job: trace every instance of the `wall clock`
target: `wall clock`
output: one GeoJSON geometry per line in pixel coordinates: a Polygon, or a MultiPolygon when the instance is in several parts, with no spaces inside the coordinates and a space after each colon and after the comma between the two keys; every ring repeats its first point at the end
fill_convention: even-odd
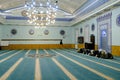
{"type": "Polygon", "coordinates": [[[120,13],[117,17],[116,22],[117,25],[120,26],[120,13]]]}
{"type": "Polygon", "coordinates": [[[12,35],[14,35],[18,32],[17,31],[16,29],[12,29],[11,32],[12,35]]]}
{"type": "Polygon", "coordinates": [[[34,30],[32,29],[30,29],[29,32],[30,35],[33,35],[34,34],[34,30]]]}

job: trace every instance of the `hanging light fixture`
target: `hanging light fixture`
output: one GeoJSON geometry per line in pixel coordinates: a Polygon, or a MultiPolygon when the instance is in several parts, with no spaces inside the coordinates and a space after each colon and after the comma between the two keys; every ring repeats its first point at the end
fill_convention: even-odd
{"type": "Polygon", "coordinates": [[[55,1],[55,3],[53,3],[49,0],[46,0],[46,3],[45,1],[44,3],[45,0],[41,1],[42,0],[33,0],[29,1],[26,1],[25,5],[26,11],[26,15],[29,19],[28,20],[29,23],[40,26],[46,26],[50,24],[54,24],[55,22],[56,14],[56,10],[57,12],[58,6],[57,5],[58,1],[55,1]]]}

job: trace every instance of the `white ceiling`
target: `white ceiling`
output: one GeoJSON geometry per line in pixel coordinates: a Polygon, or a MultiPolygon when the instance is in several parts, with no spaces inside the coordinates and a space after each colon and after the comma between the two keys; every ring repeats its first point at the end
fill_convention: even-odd
{"type": "MultiPolygon", "coordinates": [[[[78,8],[80,8],[87,0],[75,0],[73,1],[73,0],[51,0],[51,2],[55,3],[56,1],[58,1],[59,10],[63,11],[63,12],[66,12],[66,13],[73,14],[78,8]]],[[[10,0],[9,2],[8,0],[0,0],[0,9],[4,11],[7,11],[7,10],[16,9],[15,11],[13,10],[15,14],[15,11],[17,12],[19,12],[19,11],[17,11],[17,9],[16,8],[18,8],[18,10],[21,10],[19,8],[24,7],[26,1],[28,1],[28,0],[10,0]]],[[[47,1],[47,0],[36,0],[36,2],[39,2],[40,1],[44,3],[45,1],[47,1]]]]}
{"type": "MultiPolygon", "coordinates": [[[[50,1],[54,3],[57,1],[59,2],[57,3],[59,8],[58,7],[57,18],[60,18],[65,18],[60,20],[60,19],[59,20],[59,21],[63,20],[63,21],[67,19],[67,21],[71,21],[67,18],[73,18],[73,19],[79,16],[79,17],[85,15],[86,15],[90,12],[99,7],[105,4],[106,3],[107,3],[111,1],[111,2],[114,1],[112,2],[116,1],[120,1],[120,0],[52,0],[50,1]]],[[[25,7],[24,6],[26,1],[31,1],[29,0],[0,0],[0,15],[9,16],[22,16],[21,13],[24,9],[25,11],[25,7]]],[[[39,1],[43,2],[43,3],[47,1],[48,0],[36,0],[36,2],[40,2],[39,1]]],[[[107,5],[112,4],[110,3],[107,5]]]]}

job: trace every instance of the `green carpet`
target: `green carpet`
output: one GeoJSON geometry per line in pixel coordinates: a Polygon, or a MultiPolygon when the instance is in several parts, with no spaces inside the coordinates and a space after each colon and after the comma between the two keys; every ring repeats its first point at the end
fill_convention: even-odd
{"type": "MultiPolygon", "coordinates": [[[[53,57],[56,60],[65,68],[74,76],[79,80],[106,80],[106,79],[100,76],[93,72],[92,72],[84,67],[81,66],[75,63],[70,60],[69,60],[53,51],[49,49],[45,50],[49,53],[46,53],[43,49],[39,49],[38,52],[38,54],[50,54],[55,56],[50,57],[44,56],[46,57],[39,57],[40,71],[37,72],[41,73],[42,79],[43,80],[70,80],[69,76],[66,75],[62,70],[52,59],[53,57]]],[[[104,64],[115,68],[120,69],[119,63],[120,57],[115,57],[115,59],[108,60],[95,57],[86,55],[84,54],[77,53],[75,49],[53,49],[56,51],[72,60],[77,61],[77,62],[95,70],[101,73],[114,79],[115,80],[119,80],[120,78],[120,71],[114,70],[105,66],[98,64],[96,64],[99,63],[104,64]],[[111,61],[119,62],[117,63],[115,63],[111,61]],[[93,60],[94,62],[92,62],[93,60]],[[92,61],[89,61],[90,60],[92,61]]],[[[25,55],[28,50],[23,50],[18,54],[8,59],[3,62],[0,63],[0,78],[6,72],[21,58],[23,58],[23,60],[15,69],[8,77],[7,80],[35,80],[35,73],[36,57],[31,57],[25,56],[25,55]]],[[[15,50],[10,52],[9,53],[10,50],[2,50],[1,49],[0,54],[4,54],[4,52],[9,52],[6,54],[2,56],[0,56],[0,60],[2,60],[11,55],[16,53],[17,52],[21,50],[15,50]]],[[[36,49],[32,50],[27,54],[36,54],[36,49]]]]}

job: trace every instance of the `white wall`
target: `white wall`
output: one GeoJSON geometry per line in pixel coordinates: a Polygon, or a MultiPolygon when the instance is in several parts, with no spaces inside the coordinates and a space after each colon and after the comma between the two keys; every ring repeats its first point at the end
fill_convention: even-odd
{"type": "MultiPolygon", "coordinates": [[[[22,26],[8,25],[4,25],[0,28],[2,28],[2,39],[62,39],[64,44],[71,44],[73,42],[72,39],[73,35],[72,37],[72,32],[73,32],[71,27],[54,27],[40,28],[39,29],[34,27],[35,26],[22,26]],[[16,35],[12,35],[11,32],[12,29],[16,29],[17,30],[17,34],[16,35]],[[29,30],[32,29],[33,29],[35,33],[32,35],[29,34],[29,30]],[[64,36],[60,35],[60,31],[63,30],[65,31],[64,39],[63,37],[64,36]],[[44,30],[46,29],[49,30],[49,34],[47,35],[44,34],[44,30]]],[[[25,41],[27,42],[23,41],[10,41],[10,44],[59,44],[59,41],[25,41]]]]}
{"type": "Polygon", "coordinates": [[[2,30],[1,30],[3,25],[1,24],[4,23],[5,19],[5,17],[1,15],[0,16],[0,40],[1,42],[2,34],[2,30]]]}
{"type": "MultiPolygon", "coordinates": [[[[84,34],[84,28],[87,24],[88,25],[90,26],[89,31],[90,32],[89,37],[92,34],[96,35],[95,36],[95,42],[96,46],[98,44],[97,41],[97,23],[96,19],[100,16],[106,14],[104,13],[100,15],[90,19],[86,20],[85,21],[78,24],[74,26],[70,27],[50,27],[46,28],[49,30],[49,35],[44,35],[44,33],[43,33],[45,29],[36,29],[32,26],[23,26],[7,25],[0,25],[0,35],[1,39],[63,39],[63,43],[66,44],[75,44],[76,40],[75,42],[75,30],[78,29],[79,31],[79,36],[84,36],[85,32],[84,34]],[[62,38],[64,37],[60,35],[60,30],[64,30],[66,31],[65,38],[62,38]],[[15,35],[13,35],[10,33],[11,29],[17,29],[17,34],[15,35]],[[29,35],[28,31],[31,29],[33,29],[35,31],[34,35],[29,35]],[[91,30],[91,26],[94,22],[95,26],[95,30],[93,31],[91,30]],[[81,34],[80,32],[80,28],[83,28],[83,33],[81,34]]],[[[120,7],[117,8],[111,11],[112,13],[112,45],[118,45],[119,47],[120,43],[120,25],[119,27],[116,23],[116,19],[118,15],[119,13],[120,15],[120,7]]],[[[25,42],[23,41],[11,41],[10,44],[59,44],[59,41],[34,41],[36,42],[30,41],[25,42]]]]}
{"type": "MultiPolygon", "coordinates": [[[[90,35],[90,34],[94,34],[95,36],[95,44],[99,44],[97,42],[97,23],[96,19],[100,16],[106,14],[104,13],[100,15],[90,19],[86,20],[85,21],[78,24],[72,27],[78,28],[79,30],[79,36],[84,36],[85,32],[84,34],[84,28],[87,24],[88,25],[90,26],[89,30],[90,28],[90,32],[89,37],[90,35]],[[94,22],[95,26],[95,30],[93,31],[91,30],[91,26],[94,22]],[[81,35],[80,31],[80,28],[83,28],[83,32],[81,35]]],[[[112,21],[112,45],[116,45],[120,46],[120,25],[119,27],[116,23],[116,19],[117,17],[120,13],[120,7],[117,8],[113,10],[111,10],[112,14],[112,19],[111,17],[112,21]]],[[[75,43],[75,38],[74,40],[75,43]]],[[[75,37],[75,35],[73,36],[75,37]]],[[[74,34],[75,34],[75,33],[74,32],[74,34]]]]}
{"type": "Polygon", "coordinates": [[[86,34],[85,31],[85,26],[88,25],[89,25],[90,29],[89,27],[89,34],[90,32],[89,37],[92,33],[93,34],[96,36],[95,39],[95,44],[97,44],[97,33],[96,35],[97,31],[97,23],[96,18],[92,18],[92,19],[84,21],[84,22],[77,24],[79,25],[74,26],[79,29],[79,36],[84,36],[86,34]],[[91,25],[94,24],[95,26],[95,30],[93,31],[91,31],[91,25]],[[80,33],[80,29],[82,28],[83,29],[83,33],[80,33]]]}
{"type": "Polygon", "coordinates": [[[119,27],[116,23],[116,19],[119,14],[120,16],[120,7],[118,8],[113,10],[112,13],[112,45],[116,45],[120,46],[120,25],[119,27]]]}

